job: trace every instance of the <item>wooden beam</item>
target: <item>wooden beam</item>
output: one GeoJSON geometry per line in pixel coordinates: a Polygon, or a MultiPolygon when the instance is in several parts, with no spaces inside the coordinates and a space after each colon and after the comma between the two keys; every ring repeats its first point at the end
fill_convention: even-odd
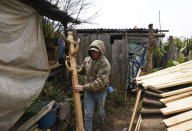
{"type": "Polygon", "coordinates": [[[156,89],[161,89],[170,87],[184,84],[192,83],[192,76],[191,78],[181,79],[180,80],[168,83],[167,84],[154,86],[156,89]]]}
{"type": "Polygon", "coordinates": [[[136,113],[138,106],[138,105],[140,98],[141,94],[141,90],[138,90],[137,93],[136,99],[133,112],[131,119],[130,125],[129,126],[129,130],[127,131],[131,131],[133,123],[136,113]]]}
{"type": "Polygon", "coordinates": [[[192,91],[184,93],[183,93],[176,95],[165,98],[159,100],[165,104],[176,100],[184,98],[190,96],[192,96],[192,91]]]}
{"type": "Polygon", "coordinates": [[[136,128],[135,126],[135,131],[140,131],[140,127],[142,120],[142,118],[140,114],[139,117],[137,121],[136,128]]]}
{"type": "Polygon", "coordinates": [[[145,76],[143,76],[136,78],[134,78],[138,81],[151,78],[163,75],[168,73],[177,72],[179,70],[185,70],[191,68],[192,62],[192,61],[188,61],[188,62],[183,63],[175,66],[164,69],[153,73],[149,74],[145,76]]]}
{"type": "Polygon", "coordinates": [[[153,39],[155,35],[154,36],[153,24],[151,24],[147,27],[149,27],[149,41],[147,45],[147,73],[151,73],[152,71],[152,64],[153,52],[155,45],[155,43],[153,43],[153,39]]]}
{"type": "Polygon", "coordinates": [[[168,128],[166,129],[169,131],[188,131],[192,129],[192,120],[188,121],[187,121],[178,125],[168,128]]]}
{"type": "MultiPolygon", "coordinates": [[[[188,83],[186,82],[191,83],[187,81],[191,81],[192,80],[192,76],[190,73],[190,76],[187,76],[179,78],[168,80],[163,82],[162,83],[160,79],[160,82],[154,83],[147,83],[141,84],[144,86],[142,87],[147,87],[151,86],[156,88],[157,89],[165,88],[168,87],[178,85],[177,83],[181,82],[181,84],[185,84],[185,82],[188,83]]],[[[166,77],[165,78],[166,80],[166,77]]]]}
{"type": "Polygon", "coordinates": [[[176,125],[189,120],[192,120],[192,110],[191,110],[189,111],[188,111],[184,113],[171,117],[163,120],[163,121],[168,127],[176,125]]]}
{"type": "Polygon", "coordinates": [[[171,102],[164,104],[169,107],[169,106],[172,107],[170,106],[184,105],[187,103],[188,104],[192,104],[192,96],[184,98],[171,102]]]}
{"type": "Polygon", "coordinates": [[[178,105],[170,106],[165,108],[161,108],[160,111],[161,111],[163,115],[167,115],[176,113],[186,111],[192,109],[192,105],[190,101],[189,103],[187,102],[183,105],[178,105]]]}
{"type": "Polygon", "coordinates": [[[168,72],[163,75],[152,77],[154,78],[151,78],[139,81],[136,83],[148,84],[148,83],[152,84],[161,83],[172,80],[173,79],[177,79],[182,78],[188,76],[192,76],[191,71],[192,73],[192,66],[191,68],[184,70],[180,71],[178,70],[174,72],[170,73],[168,72]]]}
{"type": "MultiPolygon", "coordinates": [[[[72,86],[74,91],[75,89],[74,90],[75,85],[78,85],[78,79],[76,65],[76,54],[73,54],[74,50],[75,50],[74,47],[75,46],[74,43],[73,36],[72,32],[69,32],[68,35],[67,39],[70,43],[69,48],[69,53],[71,68],[73,70],[72,73],[72,86]]],[[[85,131],[83,121],[82,109],[81,105],[80,96],[79,92],[73,92],[74,96],[74,103],[75,107],[76,121],[77,127],[76,131],[85,131]]]]}
{"type": "Polygon", "coordinates": [[[150,74],[143,76],[141,76],[137,78],[135,78],[137,82],[138,81],[151,78],[158,76],[163,75],[168,72],[170,73],[173,72],[177,71],[178,69],[182,70],[190,68],[192,64],[192,61],[187,61],[189,62],[182,63],[178,65],[164,69],[150,74]]]}
{"type": "Polygon", "coordinates": [[[186,92],[191,91],[192,91],[192,86],[190,87],[184,88],[172,91],[160,94],[163,98],[164,97],[175,95],[186,92]]]}
{"type": "Polygon", "coordinates": [[[34,116],[27,121],[20,127],[16,130],[19,131],[25,131],[29,129],[31,127],[39,120],[41,119],[39,118],[41,118],[51,110],[53,105],[55,102],[56,101],[51,101],[48,105],[44,107],[34,116]]]}

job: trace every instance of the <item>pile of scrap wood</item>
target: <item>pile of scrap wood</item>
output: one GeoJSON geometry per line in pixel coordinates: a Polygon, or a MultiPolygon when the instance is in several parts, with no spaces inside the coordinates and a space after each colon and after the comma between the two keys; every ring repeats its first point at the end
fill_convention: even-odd
{"type": "Polygon", "coordinates": [[[155,128],[156,131],[157,130],[164,130],[173,131],[179,131],[192,130],[192,61],[188,61],[188,62],[183,63],[173,67],[167,68],[166,69],[143,76],[135,78],[137,84],[141,85],[145,88],[144,93],[145,93],[143,101],[143,106],[140,112],[141,116],[141,119],[146,118],[146,119],[141,121],[140,119],[140,126],[144,131],[145,129],[144,128],[155,128]],[[153,122],[154,124],[156,119],[156,127],[153,127],[153,122]],[[142,125],[147,127],[142,127],[142,125]]]}

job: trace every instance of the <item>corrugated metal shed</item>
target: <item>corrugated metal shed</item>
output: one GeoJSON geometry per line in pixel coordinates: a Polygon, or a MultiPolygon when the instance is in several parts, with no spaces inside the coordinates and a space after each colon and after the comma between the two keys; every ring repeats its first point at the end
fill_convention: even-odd
{"type": "MultiPolygon", "coordinates": [[[[115,29],[111,28],[99,28],[93,29],[95,28],[91,29],[91,28],[89,29],[77,29],[77,33],[126,33],[124,32],[131,33],[149,33],[149,29],[143,28],[132,29],[132,28],[115,29]]],[[[162,30],[154,29],[154,31],[155,33],[168,32],[168,30],[162,30]]]]}

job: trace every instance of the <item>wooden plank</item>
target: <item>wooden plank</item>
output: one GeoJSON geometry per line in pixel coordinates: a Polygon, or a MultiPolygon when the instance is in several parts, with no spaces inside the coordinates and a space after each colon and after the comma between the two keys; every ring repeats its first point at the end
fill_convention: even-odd
{"type": "Polygon", "coordinates": [[[124,90],[125,88],[124,89],[125,85],[124,87],[125,83],[124,85],[125,82],[123,80],[123,75],[122,77],[123,73],[123,69],[122,71],[123,65],[123,56],[122,52],[123,46],[122,40],[118,40],[118,51],[117,49],[118,53],[117,51],[118,57],[118,72],[120,77],[119,78],[120,81],[119,82],[120,87],[119,85],[120,90],[124,90]]]}
{"type": "Polygon", "coordinates": [[[191,91],[192,91],[192,86],[190,87],[184,88],[177,90],[172,91],[160,94],[163,98],[164,97],[175,95],[186,92],[191,91]]]}
{"type": "Polygon", "coordinates": [[[170,73],[177,72],[179,70],[185,70],[189,68],[191,68],[192,62],[192,61],[188,61],[188,62],[183,63],[175,66],[164,69],[147,75],[145,77],[143,76],[136,78],[135,78],[138,82],[138,80],[142,80],[152,78],[158,76],[164,75],[166,73],[170,73]]]}
{"type": "Polygon", "coordinates": [[[124,75],[125,79],[124,78],[125,82],[127,78],[128,66],[128,37],[126,32],[125,34],[124,45],[124,46],[123,50],[124,48],[123,52],[124,56],[123,55],[125,66],[124,70],[125,69],[124,75]]]}
{"type": "Polygon", "coordinates": [[[133,112],[131,119],[131,120],[128,131],[131,131],[133,123],[136,113],[138,106],[138,105],[140,98],[141,94],[141,90],[138,90],[137,93],[136,99],[133,112]]]}
{"type": "Polygon", "coordinates": [[[171,80],[183,78],[188,76],[192,76],[192,68],[190,69],[188,69],[183,71],[179,71],[169,74],[165,74],[161,76],[157,76],[152,78],[139,81],[136,82],[138,83],[147,84],[151,84],[166,83],[167,81],[171,81],[171,80]]]}
{"type": "Polygon", "coordinates": [[[176,81],[166,84],[163,85],[153,86],[157,89],[161,89],[170,87],[184,84],[192,83],[192,78],[185,78],[187,79],[183,79],[176,81]]]}
{"type": "Polygon", "coordinates": [[[184,70],[182,69],[187,69],[191,67],[192,67],[192,61],[188,61],[188,62],[183,63],[175,66],[164,69],[153,73],[149,74],[145,76],[141,76],[137,78],[135,78],[137,81],[140,80],[148,79],[154,77],[162,75],[164,75],[164,74],[169,72],[169,73],[177,71],[178,69],[182,70],[180,69],[184,70]]]}
{"type": "Polygon", "coordinates": [[[190,69],[188,69],[183,71],[179,71],[169,74],[167,73],[163,75],[157,76],[155,76],[152,78],[147,79],[139,81],[135,81],[139,84],[149,84],[153,85],[162,84],[167,82],[172,81],[176,79],[181,79],[186,77],[190,77],[192,76],[191,72],[192,74],[192,68],[190,69]]]}
{"type": "Polygon", "coordinates": [[[169,131],[187,131],[192,129],[192,120],[185,122],[175,126],[168,128],[166,129],[169,131]]]}
{"type": "Polygon", "coordinates": [[[192,104],[191,104],[185,103],[187,104],[181,105],[170,106],[165,108],[161,108],[160,111],[161,111],[163,115],[167,115],[172,114],[179,112],[186,111],[192,109],[192,104]]]}
{"type": "Polygon", "coordinates": [[[155,77],[155,78],[143,81],[139,81],[138,83],[147,84],[155,85],[160,84],[169,83],[169,82],[174,80],[177,79],[181,79],[187,77],[192,77],[192,70],[189,71],[189,69],[187,73],[176,72],[178,73],[172,74],[167,74],[164,76],[159,77],[155,77]]]}
{"type": "Polygon", "coordinates": [[[186,83],[190,83],[191,80],[192,82],[192,76],[190,75],[191,76],[187,76],[183,78],[173,79],[169,81],[169,79],[167,82],[161,83],[157,83],[153,84],[153,83],[142,84],[144,88],[145,87],[146,89],[146,87],[150,87],[151,86],[157,88],[155,89],[167,88],[168,87],[177,85],[181,83],[181,84],[185,84],[186,81],[186,83]]]}
{"type": "Polygon", "coordinates": [[[167,106],[174,106],[179,105],[192,104],[192,96],[184,98],[171,102],[164,104],[167,106]]]}
{"type": "Polygon", "coordinates": [[[184,113],[171,117],[167,119],[164,119],[163,121],[168,127],[176,125],[189,120],[192,120],[192,110],[188,111],[184,113]]]}
{"type": "MultiPolygon", "coordinates": [[[[139,79],[135,78],[137,82],[138,81],[143,81],[149,79],[151,79],[155,77],[161,77],[167,74],[173,74],[178,72],[179,71],[185,71],[190,69],[191,71],[191,67],[184,67],[186,68],[176,69],[178,68],[174,69],[173,69],[169,71],[167,71],[153,75],[144,79],[139,79]]],[[[191,64],[187,66],[192,66],[192,64],[191,64]]]]}
{"type": "Polygon", "coordinates": [[[140,131],[140,127],[142,120],[142,118],[140,114],[139,117],[137,121],[136,128],[135,126],[135,131],[140,131]]]}
{"type": "Polygon", "coordinates": [[[25,131],[29,129],[31,127],[39,120],[41,119],[39,118],[41,118],[51,110],[53,105],[55,102],[56,101],[52,101],[46,106],[42,108],[44,109],[42,109],[34,116],[27,121],[20,127],[16,130],[19,131],[25,131]]]}
{"type": "Polygon", "coordinates": [[[115,53],[115,48],[116,44],[115,46],[115,40],[113,45],[112,43],[112,57],[111,70],[111,76],[113,76],[112,79],[112,86],[115,87],[116,85],[116,78],[114,77],[116,74],[115,68],[116,64],[115,66],[116,62],[115,53]]]}
{"type": "Polygon", "coordinates": [[[127,74],[126,68],[127,70],[126,62],[128,61],[126,57],[127,53],[126,52],[127,49],[125,47],[127,44],[124,38],[122,41],[122,50],[121,55],[122,53],[121,57],[122,55],[122,66],[121,64],[122,68],[122,79],[123,89],[127,88],[126,87],[126,81],[125,83],[126,80],[126,75],[127,77],[126,73],[127,74]]]}
{"type": "MultiPolygon", "coordinates": [[[[188,67],[185,68],[173,69],[169,71],[166,71],[160,74],[154,75],[151,77],[145,79],[137,80],[135,81],[146,81],[151,80],[158,77],[161,78],[163,76],[167,76],[179,73],[183,73],[184,74],[189,72],[187,71],[192,71],[192,67],[190,67],[186,68],[188,67]]],[[[192,65],[191,63],[190,65],[192,65]]],[[[136,77],[135,79],[137,79],[136,77]]]]}
{"type": "Polygon", "coordinates": [[[190,92],[188,92],[177,95],[168,97],[166,98],[160,99],[161,102],[166,103],[174,101],[180,99],[190,96],[192,96],[192,91],[190,92]]]}

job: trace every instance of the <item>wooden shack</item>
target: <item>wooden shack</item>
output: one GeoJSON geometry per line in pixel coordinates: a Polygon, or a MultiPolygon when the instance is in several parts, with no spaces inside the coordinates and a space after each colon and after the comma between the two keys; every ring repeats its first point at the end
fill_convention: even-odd
{"type": "MultiPolygon", "coordinates": [[[[110,85],[120,92],[124,92],[124,88],[125,89],[128,70],[128,59],[130,51],[129,46],[130,43],[138,43],[143,44],[147,46],[149,42],[150,37],[150,29],[139,28],[135,29],[105,29],[101,28],[99,29],[77,29],[76,32],[76,36],[80,38],[81,39],[80,46],[80,50],[79,54],[77,58],[79,64],[83,62],[84,58],[87,56],[88,48],[92,41],[98,39],[104,41],[106,52],[105,50],[105,55],[109,61],[111,65],[112,69],[110,80],[110,85]]],[[[153,31],[153,40],[152,38],[153,43],[156,43],[160,37],[164,37],[165,35],[160,32],[166,32],[161,30],[156,29],[152,29],[153,31]]]]}

